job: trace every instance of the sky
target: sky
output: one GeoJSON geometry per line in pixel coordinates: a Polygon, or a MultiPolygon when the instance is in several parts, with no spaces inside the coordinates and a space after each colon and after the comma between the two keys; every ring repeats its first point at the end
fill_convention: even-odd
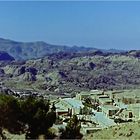
{"type": "Polygon", "coordinates": [[[0,1],[0,37],[13,40],[26,42],[37,41],[44,41],[51,44],[64,45],[73,46],[73,45],[89,47],[94,47],[102,49],[119,49],[123,50],[138,49],[140,50],[140,1],[123,1],[125,2],[119,1],[87,1],[89,2],[83,1],[29,1],[17,1],[13,2],[4,1],[0,1]]]}

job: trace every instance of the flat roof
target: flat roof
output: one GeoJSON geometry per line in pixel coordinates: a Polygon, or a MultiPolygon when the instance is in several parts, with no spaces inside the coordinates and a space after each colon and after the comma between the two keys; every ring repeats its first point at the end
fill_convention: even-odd
{"type": "Polygon", "coordinates": [[[88,91],[83,91],[78,94],[82,95],[90,95],[90,92],[88,91]]]}
{"type": "Polygon", "coordinates": [[[68,108],[63,105],[59,102],[55,104],[57,110],[67,110],[68,108]]]}
{"type": "Polygon", "coordinates": [[[132,98],[140,98],[140,94],[138,93],[140,93],[140,89],[136,89],[132,90],[125,90],[120,92],[119,94],[119,92],[117,93],[116,91],[115,95],[117,95],[119,97],[132,98]]]}
{"type": "Polygon", "coordinates": [[[77,100],[73,98],[63,98],[62,100],[66,102],[70,105],[75,108],[79,108],[84,107],[84,106],[80,100],[77,100]]]}
{"type": "Polygon", "coordinates": [[[130,108],[139,108],[140,110],[140,103],[137,103],[133,104],[129,104],[127,105],[129,109],[130,108]]]}
{"type": "Polygon", "coordinates": [[[68,109],[56,109],[56,112],[68,112],[68,109]]]}
{"type": "Polygon", "coordinates": [[[104,108],[110,110],[118,110],[120,108],[112,105],[102,105],[101,108],[104,108]]]}
{"type": "Polygon", "coordinates": [[[101,95],[97,98],[109,98],[109,96],[107,95],[101,95]]]}
{"type": "Polygon", "coordinates": [[[112,99],[108,98],[99,98],[100,101],[105,101],[103,102],[109,101],[110,102],[111,101],[112,103],[112,99]]]}
{"type": "Polygon", "coordinates": [[[101,95],[103,92],[104,91],[98,90],[90,90],[90,94],[93,95],[101,95]]]}

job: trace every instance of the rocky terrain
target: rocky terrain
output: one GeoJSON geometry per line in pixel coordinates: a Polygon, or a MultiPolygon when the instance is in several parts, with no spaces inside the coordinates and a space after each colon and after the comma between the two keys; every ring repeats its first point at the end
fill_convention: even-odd
{"type": "MultiPolygon", "coordinates": [[[[44,58],[41,53],[41,55],[33,55],[29,56],[29,54],[24,58],[21,53],[21,59],[15,54],[12,55],[17,59],[15,59],[10,55],[6,52],[0,52],[0,91],[8,95],[12,95],[17,98],[23,99],[31,95],[35,97],[41,97],[52,99],[56,97],[62,96],[73,97],[75,93],[83,91],[88,91],[94,89],[105,90],[138,89],[140,86],[140,51],[133,50],[126,52],[122,51],[120,52],[116,51],[112,52],[108,51],[94,50],[89,51],[85,50],[86,51],[80,51],[74,52],[72,51],[68,52],[62,51],[48,54],[44,54],[44,58]]],[[[84,140],[89,139],[121,139],[125,138],[132,139],[140,139],[139,130],[139,122],[131,122],[133,123],[123,124],[109,128],[87,135],[83,137],[84,140]]],[[[12,135],[6,131],[5,134],[7,138],[24,138],[26,135],[12,135]]]]}
{"type": "Polygon", "coordinates": [[[0,61],[11,61],[15,60],[14,57],[10,56],[8,53],[1,51],[0,52],[0,61]]]}
{"type": "Polygon", "coordinates": [[[138,88],[140,85],[140,51],[132,51],[120,53],[104,53],[100,51],[93,51],[95,52],[75,53],[66,53],[62,52],[48,55],[48,56],[39,59],[35,59],[24,61],[18,61],[6,62],[0,61],[0,76],[1,74],[0,80],[10,87],[20,88],[22,89],[29,88],[35,90],[39,90],[52,93],[50,94],[57,94],[66,93],[70,94],[78,92],[85,90],[98,89],[121,89],[138,88]]]}

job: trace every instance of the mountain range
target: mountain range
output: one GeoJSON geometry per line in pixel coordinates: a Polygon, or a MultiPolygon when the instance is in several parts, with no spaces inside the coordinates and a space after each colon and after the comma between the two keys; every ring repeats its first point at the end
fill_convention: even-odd
{"type": "MultiPolygon", "coordinates": [[[[41,58],[49,54],[60,53],[58,52],[70,53],[68,52],[73,53],[86,52],[90,52],[100,50],[96,48],[79,47],[77,46],[68,47],[70,46],[60,45],[55,45],[49,44],[45,42],[41,41],[31,42],[19,42],[7,39],[0,38],[0,51],[4,51],[8,53],[10,55],[16,59],[14,60],[25,60],[41,58]]],[[[111,52],[116,53],[123,52],[123,51],[112,49],[108,50],[102,50],[100,51],[107,52],[111,52]]]]}
{"type": "Polygon", "coordinates": [[[63,93],[69,93],[69,95],[82,91],[85,91],[93,89],[107,90],[118,89],[131,89],[140,87],[140,51],[132,51],[120,53],[104,53],[100,51],[93,52],[69,53],[60,52],[54,54],[50,54],[42,58],[23,61],[0,61],[0,81],[4,82],[6,86],[11,87],[22,89],[28,89],[39,90],[45,92],[49,94],[55,94],[59,95],[63,93]]]}
{"type": "Polygon", "coordinates": [[[29,88],[38,89],[60,94],[61,93],[73,93],[85,90],[96,89],[124,89],[135,88],[139,87],[140,83],[140,50],[123,51],[117,50],[102,50],[94,48],[79,47],[75,46],[72,47],[55,45],[51,45],[44,42],[32,42],[26,43],[13,41],[0,38],[0,60],[5,60],[0,62],[0,81],[3,81],[7,86],[24,89],[29,88]],[[23,61],[17,61],[19,60],[25,60],[23,61]],[[33,86],[28,86],[31,84],[33,86]]]}

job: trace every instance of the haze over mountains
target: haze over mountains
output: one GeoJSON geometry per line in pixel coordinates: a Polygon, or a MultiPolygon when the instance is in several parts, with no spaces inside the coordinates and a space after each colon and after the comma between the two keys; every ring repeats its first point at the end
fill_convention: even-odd
{"type": "Polygon", "coordinates": [[[48,44],[42,41],[32,42],[25,43],[23,42],[18,42],[6,39],[0,38],[0,51],[4,51],[8,53],[12,56],[17,60],[23,60],[39,58],[45,56],[45,55],[59,52],[79,52],[84,51],[97,50],[94,48],[77,47],[73,46],[75,47],[72,47],[58,45],[54,45],[48,44]]]}
{"type": "MultiPolygon", "coordinates": [[[[4,51],[6,52],[17,60],[24,60],[40,58],[45,56],[49,54],[57,53],[62,52],[72,53],[83,52],[88,52],[100,50],[96,48],[78,47],[76,46],[70,47],[63,45],[52,45],[42,41],[30,42],[19,42],[7,39],[0,38],[0,51],[4,51]]],[[[101,51],[108,52],[121,52],[123,51],[112,49],[108,50],[103,50],[101,51]]]]}
{"type": "Polygon", "coordinates": [[[96,89],[122,89],[135,88],[140,85],[140,70],[139,72],[140,64],[140,51],[138,50],[125,51],[115,50],[102,50],[94,48],[78,47],[75,46],[73,47],[55,45],[51,45],[41,41],[37,42],[32,42],[26,43],[22,42],[18,42],[0,38],[0,59],[5,61],[0,61],[0,66],[1,76],[0,80],[5,81],[8,86],[17,86],[18,88],[22,85],[23,90],[31,81],[33,87],[38,89],[51,91],[51,92],[55,93],[57,89],[61,93],[71,93],[83,90],[96,89]],[[19,60],[26,60],[24,61],[17,61],[19,60]],[[7,79],[10,81],[7,83],[7,79]],[[5,60],[8,60],[7,63],[5,60]],[[19,81],[16,83],[14,82],[19,81]]]}

